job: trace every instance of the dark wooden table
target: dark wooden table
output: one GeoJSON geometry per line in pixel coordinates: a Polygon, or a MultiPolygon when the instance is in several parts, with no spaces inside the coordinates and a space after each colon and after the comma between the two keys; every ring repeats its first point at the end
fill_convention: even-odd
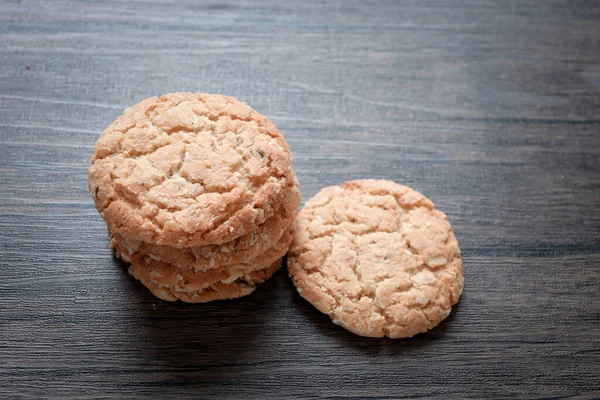
{"type": "Polygon", "coordinates": [[[509,1],[306,2],[86,1],[4,1],[0,3],[0,398],[124,397],[265,399],[326,397],[331,398],[600,398],[600,2],[590,1],[509,1]],[[446,321],[433,331],[405,340],[377,340],[358,337],[336,326],[297,295],[284,269],[247,299],[201,305],[161,302],[130,277],[109,251],[105,226],[87,192],[87,169],[94,142],[102,130],[127,107],[149,96],[174,91],[202,91],[228,94],[244,100],[278,124],[292,147],[304,201],[323,187],[356,178],[389,178],[420,190],[448,214],[463,250],[466,286],[460,303],[446,321]]]}

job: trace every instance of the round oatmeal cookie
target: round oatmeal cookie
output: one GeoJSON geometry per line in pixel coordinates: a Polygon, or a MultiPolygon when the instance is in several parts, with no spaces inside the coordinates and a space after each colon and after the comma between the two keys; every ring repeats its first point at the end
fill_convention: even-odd
{"type": "Polygon", "coordinates": [[[112,232],[131,239],[180,248],[224,243],[235,239],[249,232],[274,214],[283,201],[285,189],[291,177],[292,158],[286,141],[273,123],[242,102],[227,96],[198,93],[173,93],[158,97],[152,97],[128,109],[103,132],[95,146],[90,168],[88,186],[96,206],[112,232]]]}
{"type": "Polygon", "coordinates": [[[257,285],[272,277],[281,266],[282,262],[282,257],[267,268],[256,270],[234,280],[229,282],[221,281],[215,283],[205,288],[194,291],[180,291],[169,286],[159,285],[147,279],[147,276],[139,273],[142,269],[134,264],[130,265],[129,272],[133,277],[139,280],[157,297],[163,300],[170,301],[175,301],[179,300],[189,303],[203,303],[218,300],[224,300],[242,297],[251,294],[255,289],[257,285]]]}
{"type": "Polygon", "coordinates": [[[294,237],[288,257],[289,272],[299,293],[319,310],[332,318],[333,322],[360,336],[398,338],[409,337],[432,328],[449,315],[452,306],[458,302],[463,288],[463,274],[459,246],[445,214],[435,209],[433,203],[421,194],[407,187],[385,180],[359,180],[323,189],[307,203],[295,220],[292,232],[294,237]]]}
{"type": "MultiPolygon", "coordinates": [[[[147,256],[134,255],[129,261],[134,265],[138,279],[158,285],[168,287],[179,292],[194,292],[205,289],[219,282],[229,284],[256,270],[265,269],[284,256],[287,252],[292,240],[291,232],[287,231],[281,240],[257,258],[241,263],[223,266],[203,272],[187,268],[179,268],[167,263],[155,260],[147,256]]],[[[119,252],[117,243],[117,254],[119,252]]]]}
{"type": "Polygon", "coordinates": [[[291,224],[292,219],[296,215],[301,198],[297,180],[294,176],[286,190],[284,201],[277,212],[254,230],[230,242],[221,244],[179,249],[168,246],[162,246],[122,237],[111,232],[111,242],[118,243],[119,254],[129,259],[133,258],[138,254],[171,264],[176,267],[205,271],[225,265],[235,264],[258,257],[278,242],[291,224]]]}

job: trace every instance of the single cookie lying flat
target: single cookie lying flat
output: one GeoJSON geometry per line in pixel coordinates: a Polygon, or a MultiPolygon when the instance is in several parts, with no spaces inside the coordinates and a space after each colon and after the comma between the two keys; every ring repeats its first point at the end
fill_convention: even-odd
{"type": "Polygon", "coordinates": [[[449,315],[452,305],[457,303],[462,292],[464,281],[459,247],[445,214],[435,209],[431,201],[413,189],[385,180],[359,180],[323,189],[307,203],[296,218],[293,228],[293,241],[288,258],[289,273],[300,294],[322,312],[329,315],[335,323],[361,336],[401,338],[429,330],[449,315]]]}
{"type": "Polygon", "coordinates": [[[127,260],[134,259],[137,255],[148,256],[152,259],[168,263],[176,267],[191,269],[198,271],[206,271],[223,266],[242,262],[256,258],[274,245],[280,240],[296,214],[301,198],[297,180],[294,175],[285,193],[283,203],[274,215],[250,232],[230,242],[217,245],[210,245],[179,249],[168,246],[163,246],[122,237],[110,231],[111,241],[118,243],[119,257],[127,260]]]}
{"type": "Polygon", "coordinates": [[[249,232],[275,214],[284,198],[283,194],[291,177],[292,158],[287,143],[274,124],[245,104],[231,97],[198,93],[171,93],[158,98],[152,97],[128,109],[103,132],[95,146],[90,168],[88,186],[96,206],[111,231],[124,237],[141,241],[180,248],[229,242],[249,232]]]}

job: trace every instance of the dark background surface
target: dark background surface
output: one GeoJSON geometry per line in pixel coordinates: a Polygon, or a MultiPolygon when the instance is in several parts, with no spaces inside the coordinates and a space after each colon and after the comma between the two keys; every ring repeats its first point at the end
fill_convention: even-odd
{"type": "Polygon", "coordinates": [[[3,1],[0,7],[0,397],[193,397],[264,398],[567,397],[600,398],[600,5],[599,1],[447,1],[286,3],[257,0],[248,2],[78,1],[3,1]],[[297,295],[284,269],[247,299],[199,305],[161,302],[127,275],[108,249],[106,229],[87,191],[87,168],[96,137],[123,109],[149,96],[173,91],[199,91],[229,94],[243,100],[273,120],[285,134],[293,152],[304,201],[326,186],[358,178],[388,178],[413,187],[432,199],[449,216],[463,251],[466,284],[463,297],[449,318],[433,331],[406,340],[377,340],[358,337],[336,326],[297,295]]]}

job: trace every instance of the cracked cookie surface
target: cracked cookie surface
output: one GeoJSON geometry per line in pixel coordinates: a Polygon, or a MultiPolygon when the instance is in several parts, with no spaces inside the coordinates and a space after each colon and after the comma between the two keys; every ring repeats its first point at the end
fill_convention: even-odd
{"type": "Polygon", "coordinates": [[[457,303],[462,292],[464,281],[459,247],[445,214],[434,208],[434,204],[421,194],[407,187],[385,180],[359,180],[323,189],[308,202],[295,219],[292,230],[293,240],[288,257],[288,269],[298,292],[318,309],[332,318],[333,322],[361,336],[398,338],[409,337],[433,328],[449,315],[452,305],[457,303]]]}
{"type": "Polygon", "coordinates": [[[275,245],[284,235],[297,211],[301,198],[297,180],[294,175],[285,191],[283,203],[274,215],[250,232],[230,242],[217,245],[210,245],[179,249],[168,246],[162,246],[122,237],[117,234],[110,232],[111,240],[119,250],[119,254],[130,259],[146,255],[155,260],[164,262],[180,268],[193,269],[197,271],[206,271],[223,266],[254,259],[275,245]]]}
{"type": "Polygon", "coordinates": [[[235,239],[249,232],[274,214],[281,204],[284,191],[291,176],[291,156],[287,143],[273,123],[242,102],[227,96],[198,93],[173,93],[158,97],[152,97],[128,109],[103,132],[96,143],[89,171],[88,187],[97,207],[111,231],[132,239],[180,248],[224,243],[235,239]]]}

